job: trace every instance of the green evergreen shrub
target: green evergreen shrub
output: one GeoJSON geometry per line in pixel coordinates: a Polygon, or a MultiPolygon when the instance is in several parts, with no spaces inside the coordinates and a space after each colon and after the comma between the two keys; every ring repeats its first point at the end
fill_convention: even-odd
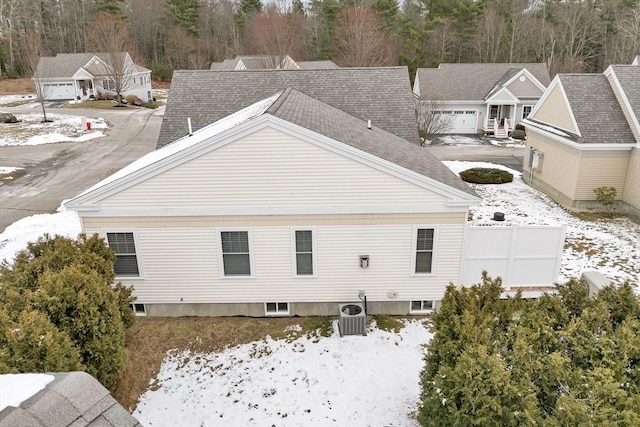
{"type": "Polygon", "coordinates": [[[525,132],[522,130],[516,130],[518,129],[511,131],[510,135],[513,139],[522,140],[524,140],[526,135],[525,136],[525,132]]]}
{"type": "Polygon", "coordinates": [[[492,279],[483,273],[482,283],[469,288],[448,287],[439,310],[433,315],[434,337],[429,347],[421,377],[422,403],[418,418],[422,426],[463,425],[499,426],[510,425],[640,425],[640,302],[629,283],[616,287],[607,287],[593,297],[589,297],[586,283],[575,280],[558,286],[556,293],[546,295],[537,300],[524,300],[519,296],[504,300],[499,298],[503,288],[499,279],[492,279]]]}
{"type": "Polygon", "coordinates": [[[115,257],[112,251],[98,235],[91,236],[81,235],[75,240],[58,236],[52,237],[45,235],[17,255],[12,265],[4,264],[0,270],[0,312],[4,312],[3,325],[22,325],[20,337],[5,331],[0,340],[0,353],[9,355],[5,360],[0,358],[2,370],[23,372],[45,370],[50,366],[85,370],[108,387],[118,378],[125,365],[126,359],[124,336],[126,327],[132,324],[134,317],[129,305],[133,300],[131,294],[132,290],[119,284],[112,286],[115,275],[113,268],[115,257]],[[40,335],[53,337],[48,343],[59,342],[60,347],[54,346],[33,352],[34,360],[28,361],[19,354],[27,353],[39,331],[45,331],[40,335]],[[52,363],[50,353],[68,361],[64,363],[55,358],[52,363]],[[8,350],[12,345],[17,345],[18,352],[8,350]],[[23,313],[32,313],[29,318],[22,318],[23,313]]]}
{"type": "Polygon", "coordinates": [[[513,175],[506,171],[494,168],[472,168],[467,170],[466,170],[459,173],[460,177],[466,182],[482,184],[499,184],[513,181],[513,175]]]}
{"type": "Polygon", "coordinates": [[[524,132],[525,132],[525,126],[523,124],[520,123],[516,124],[515,129],[516,130],[520,130],[524,132]]]}

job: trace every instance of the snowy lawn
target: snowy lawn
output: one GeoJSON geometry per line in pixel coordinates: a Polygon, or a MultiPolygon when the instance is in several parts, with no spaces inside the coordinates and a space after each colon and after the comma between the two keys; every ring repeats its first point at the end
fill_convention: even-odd
{"type": "Polygon", "coordinates": [[[266,426],[413,426],[418,425],[412,415],[417,409],[419,394],[419,375],[423,366],[424,346],[433,336],[419,320],[406,322],[399,333],[386,332],[373,326],[369,328],[368,336],[350,336],[340,337],[337,331],[327,338],[303,336],[286,340],[265,340],[237,346],[214,353],[169,352],[153,386],[142,395],[134,415],[143,425],[153,426],[200,425],[215,426],[266,426]]]}
{"type": "Polygon", "coordinates": [[[492,167],[506,170],[514,174],[514,181],[508,184],[488,185],[469,184],[483,199],[481,204],[470,208],[474,221],[489,221],[496,211],[504,213],[506,220],[523,225],[566,224],[567,228],[564,252],[558,282],[564,282],[573,277],[579,278],[584,271],[597,270],[614,280],[620,282],[627,280],[640,285],[640,226],[626,218],[601,219],[592,221],[584,221],[569,213],[544,194],[532,188],[523,182],[520,173],[504,166],[487,163],[476,162],[444,161],[445,165],[457,173],[473,167],[492,167]]]}
{"type": "Polygon", "coordinates": [[[110,126],[103,118],[84,118],[79,116],[48,113],[47,117],[52,122],[42,122],[43,117],[42,113],[30,113],[28,114],[15,114],[20,123],[11,124],[0,124],[0,146],[23,145],[35,145],[62,142],[82,142],[104,136],[103,130],[110,126]],[[85,121],[91,122],[91,131],[86,130],[85,121]]]}

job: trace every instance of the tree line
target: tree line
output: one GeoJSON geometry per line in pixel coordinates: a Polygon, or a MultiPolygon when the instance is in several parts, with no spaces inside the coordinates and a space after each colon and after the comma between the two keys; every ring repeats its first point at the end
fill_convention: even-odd
{"type": "Polygon", "coordinates": [[[342,66],[368,66],[407,65],[413,78],[415,68],[436,66],[444,62],[546,62],[552,76],[559,72],[600,72],[610,64],[627,64],[640,52],[640,0],[404,0],[401,4],[396,0],[279,0],[263,3],[259,0],[0,0],[0,70],[3,77],[29,76],[28,56],[31,33],[35,33],[41,55],[91,51],[91,30],[99,16],[107,14],[120,18],[127,28],[129,50],[136,60],[150,68],[156,78],[170,79],[173,69],[207,69],[212,62],[242,54],[289,55],[296,60],[317,60],[330,59],[342,66]]]}

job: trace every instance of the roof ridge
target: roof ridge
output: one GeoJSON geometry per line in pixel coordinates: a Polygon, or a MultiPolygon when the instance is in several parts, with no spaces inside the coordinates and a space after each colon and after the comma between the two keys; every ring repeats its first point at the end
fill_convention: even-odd
{"type": "Polygon", "coordinates": [[[290,95],[294,92],[299,92],[295,88],[291,87],[287,87],[282,91],[280,92],[280,96],[276,99],[274,101],[264,112],[270,114],[275,115],[279,109],[290,95]]]}

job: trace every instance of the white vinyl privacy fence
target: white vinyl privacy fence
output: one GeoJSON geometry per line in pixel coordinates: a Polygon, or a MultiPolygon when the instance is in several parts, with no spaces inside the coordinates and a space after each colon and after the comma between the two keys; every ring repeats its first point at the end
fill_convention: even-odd
{"type": "Polygon", "coordinates": [[[498,225],[473,225],[468,227],[465,238],[463,264],[462,285],[472,285],[480,281],[482,271],[487,271],[491,277],[501,276],[505,288],[516,286],[549,286],[555,284],[558,278],[564,243],[566,226],[498,225]]]}

